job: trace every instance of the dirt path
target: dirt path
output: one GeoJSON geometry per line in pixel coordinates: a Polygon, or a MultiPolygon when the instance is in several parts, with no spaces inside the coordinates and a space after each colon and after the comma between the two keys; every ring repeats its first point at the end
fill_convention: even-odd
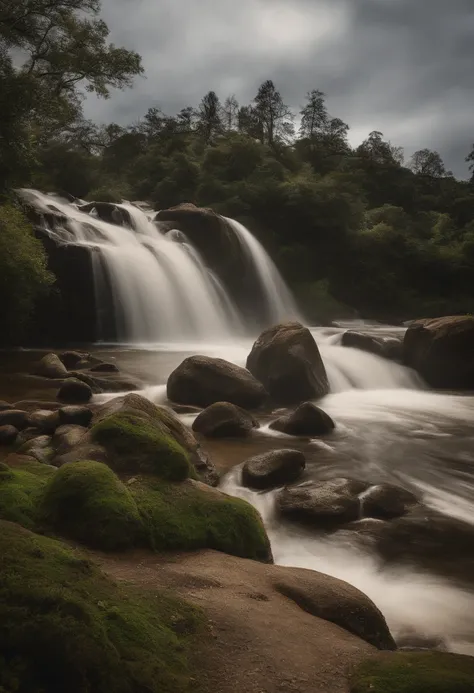
{"type": "Polygon", "coordinates": [[[210,551],[167,557],[140,552],[123,556],[94,555],[105,571],[118,581],[126,581],[146,589],[172,588],[188,600],[204,609],[210,621],[210,637],[202,637],[194,653],[195,664],[199,673],[194,690],[198,693],[348,693],[347,675],[355,664],[376,651],[372,646],[338,626],[309,614],[278,591],[278,581],[284,578],[296,584],[312,581],[318,590],[318,581],[324,582],[319,574],[301,570],[268,566],[210,551]]]}

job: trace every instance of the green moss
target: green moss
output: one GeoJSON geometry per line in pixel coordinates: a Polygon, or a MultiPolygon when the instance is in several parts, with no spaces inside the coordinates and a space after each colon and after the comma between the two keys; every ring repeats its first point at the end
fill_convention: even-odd
{"type": "Polygon", "coordinates": [[[0,519],[16,522],[29,529],[35,528],[37,520],[37,510],[39,501],[48,477],[54,474],[54,470],[44,465],[32,463],[15,470],[2,463],[0,470],[0,519]]]}
{"type": "Polygon", "coordinates": [[[153,477],[137,479],[130,487],[147,530],[151,547],[156,550],[176,549],[181,550],[194,550],[204,548],[214,549],[233,555],[259,560],[267,561],[271,559],[270,545],[263,523],[257,511],[245,501],[227,496],[215,490],[190,481],[178,484],[164,482],[153,477]]]}
{"type": "Polygon", "coordinates": [[[118,586],[103,575],[91,562],[57,542],[31,533],[11,523],[0,522],[0,554],[2,558],[2,569],[0,573],[0,692],[5,693],[149,693],[184,693],[191,690],[185,654],[190,636],[199,630],[202,620],[201,614],[184,602],[153,589],[153,595],[139,594],[134,588],[118,586]]]}
{"type": "Polygon", "coordinates": [[[136,505],[129,492],[110,468],[102,463],[90,461],[84,461],[66,465],[59,469],[45,489],[40,512],[41,520],[56,533],[73,538],[89,546],[106,550],[117,550],[129,548],[143,542],[143,529],[136,505]]]}
{"type": "Polygon", "coordinates": [[[474,658],[455,654],[435,652],[397,652],[399,653],[384,654],[368,661],[359,667],[353,677],[351,688],[351,693],[474,693],[474,658]]]}
{"type": "Polygon", "coordinates": [[[179,481],[195,474],[185,449],[175,441],[173,437],[163,430],[158,421],[152,421],[138,414],[128,413],[117,413],[96,424],[91,431],[92,438],[107,449],[114,469],[119,472],[144,473],[151,473],[168,480],[179,481]]]}

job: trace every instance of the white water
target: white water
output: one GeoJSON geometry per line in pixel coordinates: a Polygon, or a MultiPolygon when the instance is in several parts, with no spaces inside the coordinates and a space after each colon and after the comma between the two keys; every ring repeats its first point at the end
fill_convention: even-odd
{"type": "MultiPolygon", "coordinates": [[[[133,228],[111,224],[101,220],[92,212],[88,214],[60,198],[25,189],[24,195],[33,200],[36,207],[47,213],[52,206],[68,219],[63,225],[46,229],[50,236],[59,243],[86,246],[93,251],[93,269],[98,305],[99,329],[100,317],[112,308],[115,320],[118,343],[151,344],[161,342],[213,341],[226,342],[246,332],[237,307],[233,303],[221,281],[207,268],[197,250],[187,242],[183,234],[164,234],[145,212],[131,204],[118,205],[130,215],[133,228]],[[110,284],[113,306],[108,305],[105,287],[110,284]]],[[[271,307],[271,319],[297,317],[297,310],[289,292],[278,272],[263,248],[243,226],[228,220],[250,260],[261,288],[261,295],[255,297],[255,302],[261,301],[271,307]]]]}

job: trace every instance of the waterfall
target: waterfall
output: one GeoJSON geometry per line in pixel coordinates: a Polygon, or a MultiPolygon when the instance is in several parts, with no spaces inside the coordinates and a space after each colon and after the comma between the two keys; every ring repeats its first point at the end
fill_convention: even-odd
{"type": "MultiPolygon", "coordinates": [[[[93,204],[85,206],[69,203],[56,196],[43,194],[33,190],[22,190],[22,195],[43,218],[41,230],[59,245],[74,245],[89,248],[92,258],[99,340],[106,334],[105,324],[114,324],[115,337],[119,343],[151,344],[161,342],[224,342],[244,335],[246,326],[240,310],[225,287],[225,282],[206,266],[201,255],[181,231],[167,233],[152,219],[153,213],[128,203],[112,206],[111,220],[123,223],[111,223],[100,218],[93,204]]],[[[289,291],[264,249],[245,228],[233,221],[228,220],[250,262],[261,291],[254,301],[270,306],[271,321],[297,317],[297,310],[289,291]]]]}

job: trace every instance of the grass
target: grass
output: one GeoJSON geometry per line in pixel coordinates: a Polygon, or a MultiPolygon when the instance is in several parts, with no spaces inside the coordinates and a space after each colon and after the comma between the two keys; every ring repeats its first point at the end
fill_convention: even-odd
{"type": "Polygon", "coordinates": [[[197,610],[180,600],[154,590],[153,595],[144,595],[129,587],[118,586],[102,574],[91,562],[57,542],[31,533],[14,524],[0,521],[0,554],[3,558],[0,576],[0,693],[154,693],[184,693],[192,690],[186,658],[186,652],[190,637],[200,630],[204,618],[197,610]]]}
{"type": "Polygon", "coordinates": [[[137,479],[130,487],[146,529],[151,547],[155,550],[194,550],[204,548],[214,549],[233,555],[264,561],[271,561],[271,552],[268,538],[260,516],[256,510],[246,501],[230,497],[192,482],[181,484],[165,482],[156,478],[149,477],[137,479]]]}
{"type": "Polygon", "coordinates": [[[367,661],[358,668],[353,677],[351,684],[351,693],[474,693],[474,658],[466,656],[432,651],[434,652],[400,652],[381,655],[367,661]]]}
{"type": "Polygon", "coordinates": [[[88,546],[109,551],[127,549],[144,543],[143,528],[136,504],[126,487],[109,467],[101,463],[90,461],[84,461],[66,465],[59,469],[46,487],[40,505],[40,516],[43,523],[57,534],[72,538],[88,546]]]}
{"type": "Polygon", "coordinates": [[[158,421],[153,421],[138,414],[124,412],[115,414],[96,424],[92,429],[91,434],[94,441],[105,447],[111,458],[111,463],[116,471],[121,472],[154,474],[163,479],[174,481],[182,481],[190,476],[195,477],[195,472],[186,451],[170,434],[165,431],[158,421]]]}

